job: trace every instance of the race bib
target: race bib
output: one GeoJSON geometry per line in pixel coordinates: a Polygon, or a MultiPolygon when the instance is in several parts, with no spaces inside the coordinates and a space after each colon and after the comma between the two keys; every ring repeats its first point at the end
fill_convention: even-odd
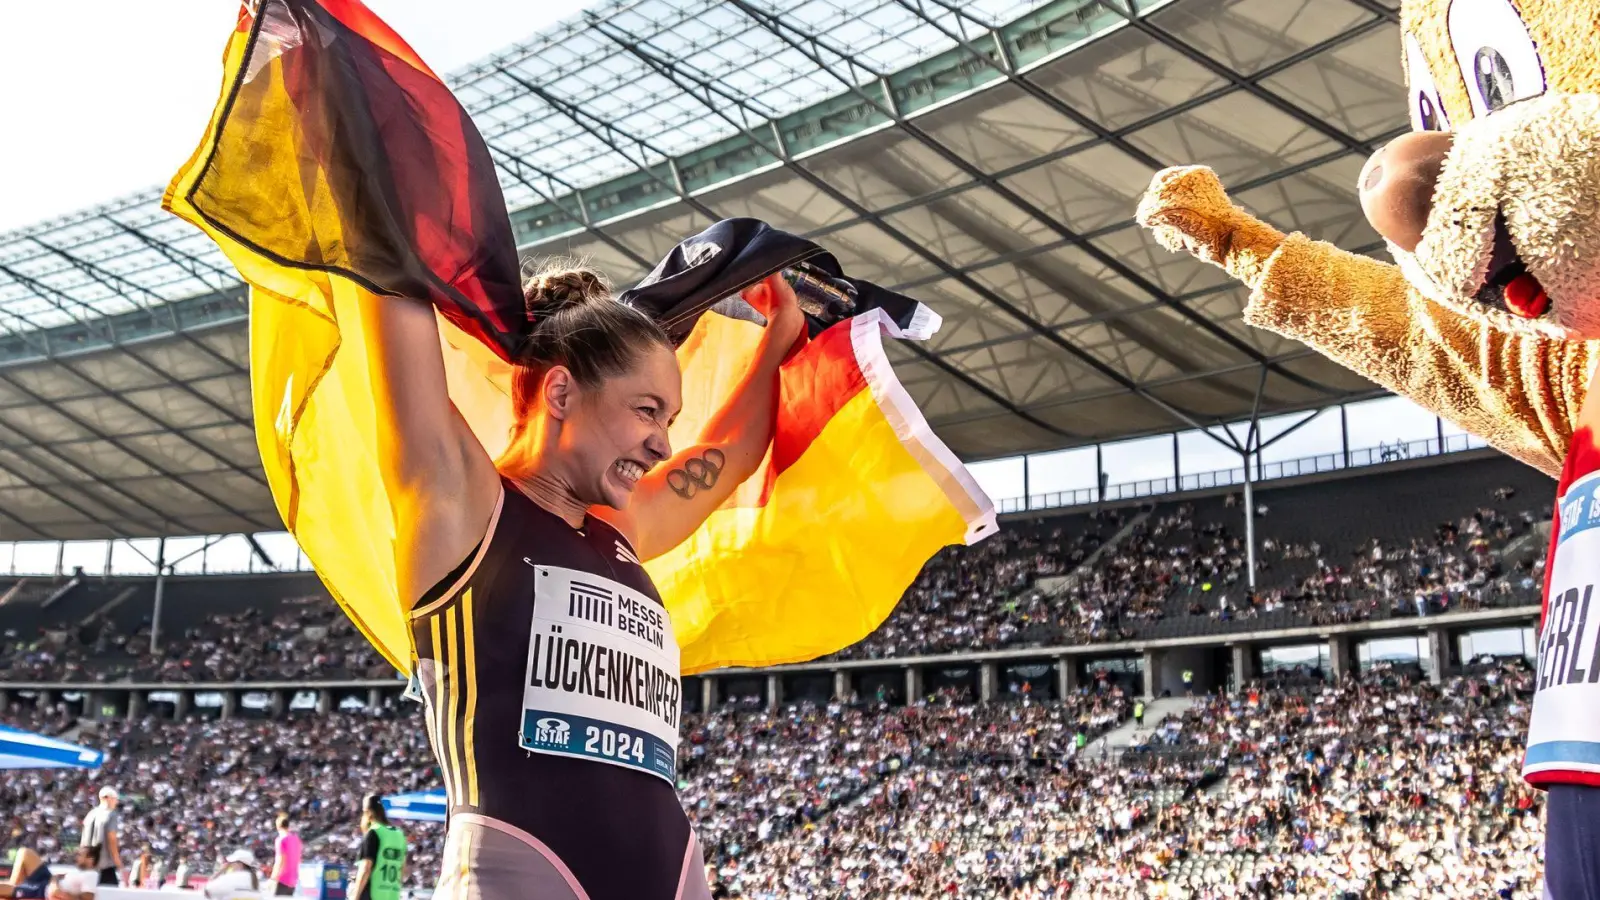
{"type": "Polygon", "coordinates": [[[1575,481],[1560,500],[1558,522],[1560,529],[1550,563],[1549,591],[1543,628],[1539,636],[1535,692],[1523,776],[1546,771],[1600,772],[1600,680],[1600,595],[1595,588],[1600,579],[1600,471],[1575,481]]]}
{"type": "Polygon", "coordinates": [[[646,771],[675,784],[681,698],[679,652],[668,613],[660,604],[617,582],[582,571],[543,565],[536,567],[534,612],[526,672],[520,745],[528,751],[587,759],[646,771]]]}

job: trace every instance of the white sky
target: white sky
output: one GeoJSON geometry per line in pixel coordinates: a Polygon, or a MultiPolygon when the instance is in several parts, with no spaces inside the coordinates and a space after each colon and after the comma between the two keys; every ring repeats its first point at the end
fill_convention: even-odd
{"type": "MultiPolygon", "coordinates": [[[[238,0],[156,0],[140,3],[100,0],[24,2],[5,2],[5,24],[0,30],[0,232],[24,226],[166,182],[196,145],[221,87],[220,55],[237,13],[238,0]]],[[[451,72],[593,4],[588,0],[365,0],[439,73],[451,72]]]]}

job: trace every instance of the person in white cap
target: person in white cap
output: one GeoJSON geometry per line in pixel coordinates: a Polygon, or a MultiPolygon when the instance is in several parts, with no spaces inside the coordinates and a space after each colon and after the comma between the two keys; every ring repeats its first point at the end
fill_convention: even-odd
{"type": "Polygon", "coordinates": [[[261,897],[259,876],[257,872],[257,861],[252,851],[240,848],[235,850],[224,858],[222,867],[204,886],[203,894],[212,900],[257,900],[261,897]]]}
{"type": "Polygon", "coordinates": [[[99,791],[99,804],[84,817],[80,846],[97,849],[95,868],[100,872],[100,885],[118,886],[121,866],[119,839],[119,816],[117,811],[120,799],[118,792],[114,787],[106,786],[99,791]]]}

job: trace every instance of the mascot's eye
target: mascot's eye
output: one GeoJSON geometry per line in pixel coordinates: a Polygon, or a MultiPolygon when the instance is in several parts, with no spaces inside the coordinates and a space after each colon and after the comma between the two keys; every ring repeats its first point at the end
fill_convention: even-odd
{"type": "Polygon", "coordinates": [[[1417,100],[1418,104],[1417,115],[1417,121],[1420,126],[1418,130],[1435,131],[1444,130],[1442,123],[1442,114],[1437,108],[1435,100],[1427,94],[1419,94],[1417,100]]]}
{"type": "Polygon", "coordinates": [[[1475,115],[1480,116],[1494,112],[1514,102],[1543,94],[1546,88],[1544,69],[1531,36],[1510,0],[1452,0],[1447,14],[1450,37],[1475,115]]]}
{"type": "Polygon", "coordinates": [[[1448,131],[1450,126],[1433,77],[1416,39],[1409,34],[1404,37],[1404,43],[1409,91],[1409,110],[1413,131],[1448,131]]]}
{"type": "Polygon", "coordinates": [[[1476,54],[1473,76],[1476,87],[1488,110],[1493,111],[1507,105],[1512,97],[1516,96],[1514,79],[1509,66],[1504,57],[1492,47],[1483,47],[1476,54]]]}

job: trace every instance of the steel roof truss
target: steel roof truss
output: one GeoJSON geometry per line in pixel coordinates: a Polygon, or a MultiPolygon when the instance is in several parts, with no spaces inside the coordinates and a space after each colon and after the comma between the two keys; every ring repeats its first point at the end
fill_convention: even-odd
{"type": "MultiPolygon", "coordinates": [[[[232,507],[194,486],[183,482],[182,478],[153,463],[119,440],[90,425],[55,402],[34,392],[4,372],[0,372],[0,381],[10,385],[33,401],[48,408],[154,470],[183,484],[188,490],[233,513],[232,507]]],[[[113,391],[106,391],[105,396],[110,397],[177,436],[181,440],[204,453],[222,466],[264,486],[268,484],[263,474],[240,466],[176,427],[113,391]]],[[[250,423],[221,406],[189,385],[176,380],[130,348],[123,346],[121,352],[157,377],[162,385],[188,393],[222,413],[235,423],[249,427],[250,423]]],[[[56,358],[54,362],[86,383],[95,384],[95,380],[85,375],[66,359],[56,358]]],[[[233,363],[229,363],[235,374],[245,371],[233,363]]],[[[55,292],[54,288],[44,286],[48,291],[55,292]]],[[[258,521],[246,516],[246,521],[258,521]]],[[[189,341],[198,343],[191,335],[189,341]]]]}
{"type": "MultiPolygon", "coordinates": [[[[635,144],[646,154],[651,153],[672,160],[641,138],[623,132],[614,125],[594,118],[582,110],[532,84],[524,84],[527,88],[590,134],[624,157],[629,158],[612,136],[616,135],[635,144]]],[[[978,380],[949,363],[916,342],[908,342],[907,349],[956,378],[1005,410],[1034,426],[1061,437],[1075,439],[1075,435],[1029,414],[978,380]]],[[[687,191],[675,165],[670,170],[675,177],[670,182],[661,178],[646,158],[635,163],[639,170],[676,194],[683,203],[713,222],[724,218],[721,214],[687,191]]],[[[584,229],[598,235],[636,260],[644,271],[649,271],[655,265],[600,229],[586,223],[584,229]]]]}
{"type": "MultiPolygon", "coordinates": [[[[51,400],[38,394],[6,373],[0,371],[0,379],[34,402],[49,409],[84,431],[107,443],[141,464],[222,510],[266,529],[274,527],[272,523],[264,523],[253,516],[241,513],[232,505],[191,483],[186,476],[171,471],[80,417],[51,400]]],[[[224,468],[247,475],[257,482],[262,482],[263,476],[250,473],[187,435],[180,435],[183,439],[222,464],[224,468]]],[[[114,485],[97,476],[91,475],[93,479],[110,488],[116,489],[114,485]]],[[[160,420],[134,407],[134,409],[159,424],[160,420]]],[[[84,377],[74,370],[73,375],[84,377]]]]}
{"type": "MultiPolygon", "coordinates": [[[[872,71],[827,39],[780,18],[756,9],[746,0],[726,0],[732,5],[744,12],[792,48],[807,55],[818,67],[832,75],[849,91],[874,106],[909,135],[972,179],[983,185],[1064,240],[1078,242],[1082,250],[1134,285],[1175,310],[1182,316],[1235,351],[1264,365],[1273,365],[1253,347],[1225,328],[1176,301],[1155,283],[1094,243],[1081,240],[1078,233],[954,151],[902,114],[887,81],[882,74],[875,72],[882,95],[879,99],[858,86],[854,80],[836,72],[824,56],[824,52],[850,66],[872,71]]],[[[1290,372],[1272,367],[1280,376],[1327,395],[1337,392],[1290,372]]]]}
{"type": "MultiPolygon", "coordinates": [[[[116,511],[118,515],[139,525],[159,530],[170,523],[188,527],[182,521],[173,519],[114,482],[93,471],[88,467],[61,453],[48,442],[13,426],[12,430],[30,442],[25,448],[0,439],[0,451],[8,452],[51,475],[61,484],[69,484],[78,479],[85,480],[155,515],[154,521],[128,514],[126,509],[102,495],[95,498],[101,504],[116,511]],[[36,454],[43,454],[79,473],[70,479],[53,465],[47,465],[36,458],[36,454]]],[[[86,520],[104,525],[113,531],[117,530],[101,520],[100,516],[89,513],[81,507],[53,493],[47,486],[23,477],[14,468],[6,467],[8,471],[35,489],[44,492],[85,516],[86,520]]]]}
{"type": "Polygon", "coordinates": [[[1261,86],[1256,79],[1247,78],[1147,19],[1136,15],[1127,15],[1129,24],[1158,42],[1227,81],[1234,89],[1242,91],[1294,119],[1306,127],[1343,146],[1349,150],[1368,157],[1379,146],[1373,142],[1360,140],[1261,86]]]}
{"type": "Polygon", "coordinates": [[[662,59],[652,50],[646,50],[625,33],[620,35],[607,31],[617,26],[596,24],[596,29],[643,60],[662,75],[673,80],[712,113],[740,130],[748,139],[780,160],[784,166],[838,203],[878,228],[908,249],[1054,344],[1178,420],[1195,427],[1202,427],[1195,415],[1143,390],[1110,367],[1043,326],[1009,302],[970,277],[958,273],[942,259],[796,162],[788,152],[776,127],[768,121],[769,137],[763,137],[727,112],[719,102],[729,103],[747,111],[744,98],[720,87],[694,72],[685,72],[686,64],[662,59]]]}

